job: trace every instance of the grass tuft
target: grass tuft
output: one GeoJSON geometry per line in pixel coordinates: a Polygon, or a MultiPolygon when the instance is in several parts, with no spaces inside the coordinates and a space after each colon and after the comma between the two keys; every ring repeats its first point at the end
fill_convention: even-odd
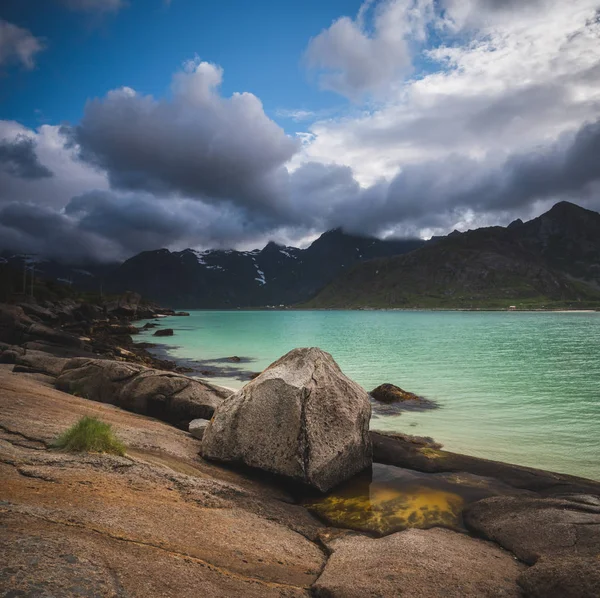
{"type": "Polygon", "coordinates": [[[85,416],[60,436],[57,439],[53,444],[54,447],[60,449],[70,452],[86,452],[109,453],[123,456],[125,453],[125,445],[118,440],[114,434],[110,425],[99,420],[97,418],[85,416]]]}

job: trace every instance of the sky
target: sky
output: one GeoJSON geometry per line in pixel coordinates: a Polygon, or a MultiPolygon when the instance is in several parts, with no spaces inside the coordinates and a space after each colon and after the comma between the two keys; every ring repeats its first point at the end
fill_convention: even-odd
{"type": "Polygon", "coordinates": [[[535,217],[558,201],[567,200],[592,209],[600,210],[600,0],[329,0],[246,0],[4,0],[0,7],[0,249],[33,253],[71,263],[122,260],[140,251],[162,248],[261,248],[268,240],[300,246],[331,228],[380,237],[426,237],[535,217]]]}

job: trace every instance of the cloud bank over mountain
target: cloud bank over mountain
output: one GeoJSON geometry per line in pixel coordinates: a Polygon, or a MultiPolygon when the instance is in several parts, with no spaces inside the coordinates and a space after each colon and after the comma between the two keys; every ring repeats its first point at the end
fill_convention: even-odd
{"type": "Polygon", "coordinates": [[[260,99],[250,92],[223,94],[223,68],[195,58],[175,73],[165,97],[154,97],[124,86],[87,102],[82,119],[73,125],[43,125],[34,131],[12,121],[0,121],[0,233],[5,246],[17,251],[34,251],[57,257],[119,259],[145,249],[219,246],[224,247],[262,245],[270,238],[293,244],[332,227],[381,236],[425,236],[537,215],[557,200],[567,199],[592,208],[600,209],[600,23],[597,0],[574,0],[568,4],[539,0],[385,0],[365,2],[357,15],[342,16],[307,42],[305,65],[317,72],[319,85],[348,99],[347,108],[320,120],[317,111],[305,110],[295,125],[306,129],[288,135],[265,111],[260,99]]]}

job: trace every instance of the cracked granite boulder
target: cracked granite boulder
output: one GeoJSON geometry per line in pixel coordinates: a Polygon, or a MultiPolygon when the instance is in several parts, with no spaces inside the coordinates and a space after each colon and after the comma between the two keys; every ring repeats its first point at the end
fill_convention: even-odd
{"type": "Polygon", "coordinates": [[[56,388],[84,398],[104,403],[109,403],[130,411],[150,416],[173,424],[186,430],[190,421],[199,418],[210,418],[221,401],[232,393],[229,390],[176,373],[152,369],[135,364],[97,359],[75,358],[67,362],[56,382],[56,388]]]}
{"type": "Polygon", "coordinates": [[[220,404],[204,434],[202,449],[204,458],[225,462],[238,463],[281,475],[324,492],[372,464],[371,446],[368,431],[371,409],[368,395],[361,387],[343,374],[331,355],[317,348],[302,348],[293,350],[272,364],[256,378],[220,404]]]}

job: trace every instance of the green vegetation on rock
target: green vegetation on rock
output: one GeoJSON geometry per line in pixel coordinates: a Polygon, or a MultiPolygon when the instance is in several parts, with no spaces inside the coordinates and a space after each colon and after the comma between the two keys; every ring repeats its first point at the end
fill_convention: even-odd
{"type": "Polygon", "coordinates": [[[112,426],[97,419],[97,418],[85,416],[81,419],[58,438],[53,444],[54,447],[60,449],[70,452],[91,452],[115,454],[121,456],[125,454],[125,446],[117,439],[112,430],[112,426]]]}

